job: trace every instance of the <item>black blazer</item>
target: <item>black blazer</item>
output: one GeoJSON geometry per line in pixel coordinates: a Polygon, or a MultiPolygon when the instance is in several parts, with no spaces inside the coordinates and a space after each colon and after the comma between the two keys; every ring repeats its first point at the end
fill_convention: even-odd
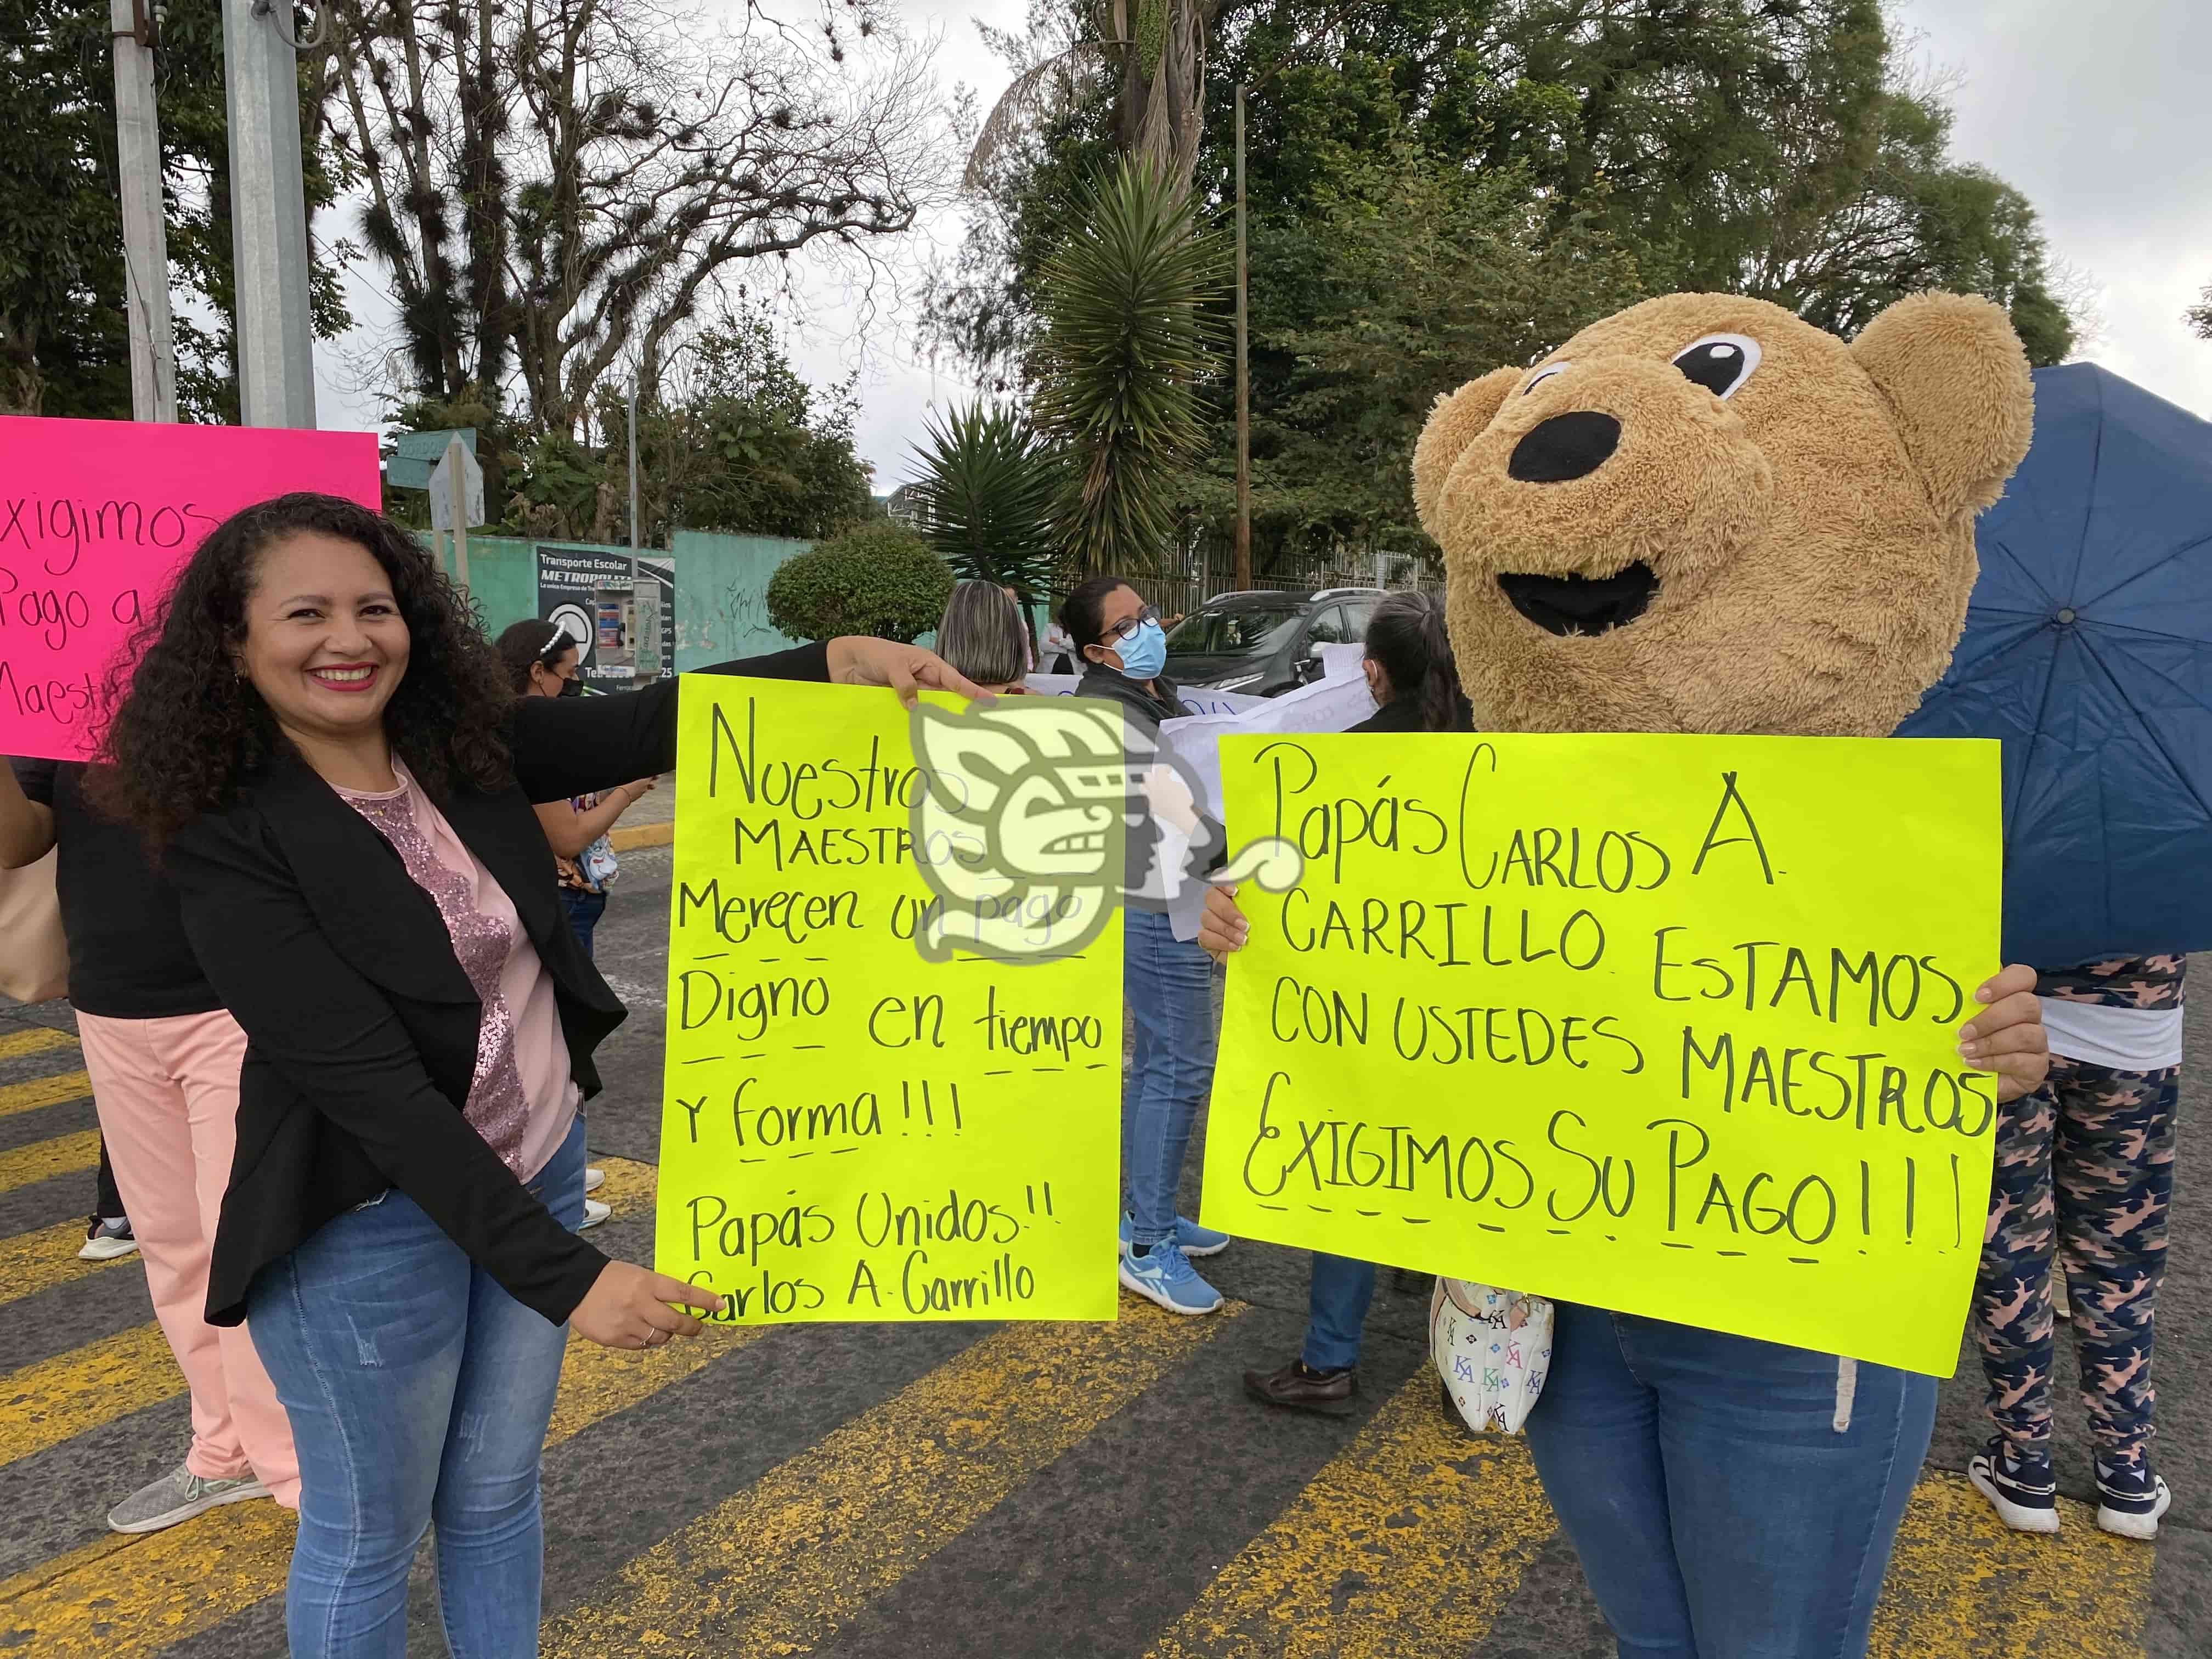
{"type": "MultiPolygon", "coordinates": [[[[412,879],[391,845],[299,757],[289,751],[242,786],[234,805],[191,823],[171,842],[166,860],[195,956],[249,1040],[240,1082],[236,1151],[213,1249],[205,1317],[217,1326],[240,1323],[254,1277],[342,1213],[397,1187],[514,1297],[555,1323],[567,1320],[607,1260],[556,1221],[462,1115],[475,1066],[481,1007],[434,902],[412,879]]],[[[587,1097],[600,1088],[592,1053],[626,1014],[577,942],[557,902],[552,856],[532,805],[669,771],[676,763],[677,681],[606,698],[519,700],[509,728],[517,782],[496,793],[456,787],[441,808],[455,832],[507,893],[553,983],[574,1079],[587,1097]]],[[[757,678],[828,680],[826,647],[819,644],[707,670],[757,678]]]]}

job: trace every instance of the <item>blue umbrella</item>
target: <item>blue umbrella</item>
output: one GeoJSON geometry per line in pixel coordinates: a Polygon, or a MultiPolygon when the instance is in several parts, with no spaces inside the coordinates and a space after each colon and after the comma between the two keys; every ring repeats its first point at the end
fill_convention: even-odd
{"type": "Polygon", "coordinates": [[[1948,672],[1899,731],[1905,736],[1995,738],[2003,740],[2004,958],[2051,969],[2109,957],[2212,948],[2212,425],[2093,364],[2037,370],[2034,440],[2005,495],[1976,527],[1980,568],[1961,642],[1948,672]]]}

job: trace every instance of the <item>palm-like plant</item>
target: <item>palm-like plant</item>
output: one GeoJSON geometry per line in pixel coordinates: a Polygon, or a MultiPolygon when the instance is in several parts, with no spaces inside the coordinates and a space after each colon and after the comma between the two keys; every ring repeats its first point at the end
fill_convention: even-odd
{"type": "Polygon", "coordinates": [[[1054,560],[1054,513],[1059,494],[1058,471],[1045,441],[1018,412],[980,403],[927,424],[927,443],[915,447],[924,471],[908,487],[919,514],[919,527],[939,555],[959,574],[1014,588],[1027,611],[1030,602],[1049,592],[1054,560]]]}
{"type": "Polygon", "coordinates": [[[1154,163],[1127,157],[1091,191],[1084,225],[1048,262],[1042,273],[1043,336],[1035,364],[1035,419],[1042,434],[1068,458],[1056,516],[1061,547],[1079,572],[1158,572],[1175,533],[1177,483],[1206,441],[1195,390],[1219,331],[1201,311],[1226,286],[1228,245],[1218,233],[1200,230],[1191,202],[1154,163]]]}

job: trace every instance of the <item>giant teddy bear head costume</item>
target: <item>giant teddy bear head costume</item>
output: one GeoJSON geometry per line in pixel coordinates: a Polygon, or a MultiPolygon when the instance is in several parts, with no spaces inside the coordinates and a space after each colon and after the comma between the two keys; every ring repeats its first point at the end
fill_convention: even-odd
{"type": "Polygon", "coordinates": [[[1438,401],[1413,459],[1415,504],[1447,562],[1449,631],[1479,725],[1499,730],[1888,735],[1941,675],[1957,641],[1976,571],[1972,516],[1996,499],[2029,444],[2033,398],[2027,361],[2003,313],[1986,301],[1938,293],[1912,296],[1885,310],[1848,345],[1777,306],[1741,297],[1683,293],[1646,301],[1591,325],[1533,368],[1498,369],[1438,401]]]}

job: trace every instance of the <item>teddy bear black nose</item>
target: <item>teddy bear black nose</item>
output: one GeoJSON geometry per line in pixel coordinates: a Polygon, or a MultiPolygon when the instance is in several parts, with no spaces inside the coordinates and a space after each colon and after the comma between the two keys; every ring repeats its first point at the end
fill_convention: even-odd
{"type": "Polygon", "coordinates": [[[1613,453],[1620,440],[1620,422],[1612,416],[1593,411],[1572,411],[1549,417],[1528,431],[1516,446],[1509,459],[1509,477],[1522,482],[1565,482],[1583,477],[1601,466],[1613,453]]]}

